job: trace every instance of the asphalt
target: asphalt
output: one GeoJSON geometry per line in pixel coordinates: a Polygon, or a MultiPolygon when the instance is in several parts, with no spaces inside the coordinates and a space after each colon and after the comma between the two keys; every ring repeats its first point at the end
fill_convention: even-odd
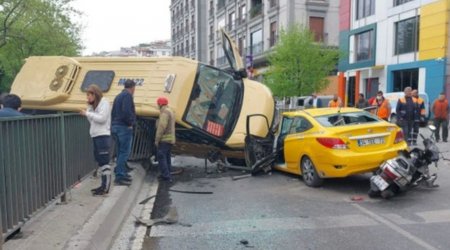
{"type": "Polygon", "coordinates": [[[142,205],[138,205],[139,201],[156,193],[158,183],[152,175],[148,175],[141,164],[135,163],[129,163],[134,170],[130,173],[133,178],[132,186],[113,186],[109,194],[104,196],[92,196],[90,190],[99,185],[101,179],[90,176],[74,186],[68,193],[68,201],[64,204],[57,201],[54,202],[38,213],[30,220],[25,223],[18,234],[4,243],[3,250],[35,249],[39,250],[68,249],[141,249],[147,227],[135,223],[135,217],[149,217],[153,206],[154,198],[142,205]]]}

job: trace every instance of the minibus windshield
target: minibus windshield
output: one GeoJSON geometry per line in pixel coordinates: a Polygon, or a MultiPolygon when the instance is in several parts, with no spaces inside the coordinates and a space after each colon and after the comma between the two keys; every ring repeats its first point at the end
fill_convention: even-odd
{"type": "Polygon", "coordinates": [[[224,138],[231,132],[240,110],[235,106],[241,102],[242,94],[242,80],[237,80],[233,79],[232,75],[224,71],[205,65],[200,64],[195,83],[190,97],[189,106],[184,117],[185,121],[194,126],[208,133],[217,137],[224,138]]]}

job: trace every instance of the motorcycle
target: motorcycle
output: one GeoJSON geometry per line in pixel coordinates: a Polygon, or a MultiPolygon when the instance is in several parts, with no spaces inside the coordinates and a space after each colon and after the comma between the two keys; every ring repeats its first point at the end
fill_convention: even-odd
{"type": "Polygon", "coordinates": [[[429,125],[428,127],[431,133],[430,137],[426,138],[421,134],[419,134],[423,140],[424,149],[419,148],[415,148],[410,151],[401,151],[397,157],[388,160],[382,163],[380,167],[370,179],[370,189],[368,194],[371,198],[380,196],[385,199],[388,199],[400,192],[406,191],[413,187],[423,184],[427,187],[434,188],[439,186],[434,183],[438,177],[436,173],[430,175],[429,167],[433,162],[436,168],[440,158],[439,155],[440,153],[435,141],[434,136],[435,126],[429,125]]]}

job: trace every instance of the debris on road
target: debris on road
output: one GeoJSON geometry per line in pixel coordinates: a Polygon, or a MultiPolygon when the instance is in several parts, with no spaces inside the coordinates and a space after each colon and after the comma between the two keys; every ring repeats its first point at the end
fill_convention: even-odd
{"type": "Polygon", "coordinates": [[[213,194],[213,192],[209,191],[189,191],[179,190],[169,189],[169,191],[174,192],[182,193],[195,194],[213,194]]]}
{"type": "Polygon", "coordinates": [[[244,245],[246,248],[253,248],[255,247],[251,245],[247,245],[249,244],[248,240],[243,239],[243,240],[240,241],[240,244],[244,245]]]}
{"type": "Polygon", "coordinates": [[[363,201],[364,199],[364,197],[360,196],[356,195],[358,196],[352,196],[351,199],[353,201],[363,201]]]}
{"type": "Polygon", "coordinates": [[[175,170],[170,172],[171,175],[178,175],[184,172],[184,169],[180,168],[181,169],[175,170]]]}
{"type": "Polygon", "coordinates": [[[150,200],[156,197],[156,195],[153,195],[145,199],[138,203],[141,205],[145,204],[146,203],[150,200]]]}
{"type": "Polygon", "coordinates": [[[242,179],[251,177],[253,175],[249,174],[244,174],[246,175],[233,176],[232,179],[233,181],[242,179]]]}

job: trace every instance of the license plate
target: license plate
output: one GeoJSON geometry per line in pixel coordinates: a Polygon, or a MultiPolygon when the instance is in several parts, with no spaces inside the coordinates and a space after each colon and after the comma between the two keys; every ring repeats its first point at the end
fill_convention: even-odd
{"type": "Polygon", "coordinates": [[[405,178],[399,178],[396,180],[394,181],[400,185],[398,186],[406,186],[408,184],[408,180],[405,178]]]}
{"type": "Polygon", "coordinates": [[[362,147],[364,146],[380,144],[384,144],[385,142],[383,137],[378,137],[374,138],[360,139],[358,141],[358,146],[362,147]]]}
{"type": "Polygon", "coordinates": [[[383,178],[377,175],[375,176],[373,176],[372,179],[373,182],[379,189],[381,191],[385,190],[389,185],[383,178]]]}

